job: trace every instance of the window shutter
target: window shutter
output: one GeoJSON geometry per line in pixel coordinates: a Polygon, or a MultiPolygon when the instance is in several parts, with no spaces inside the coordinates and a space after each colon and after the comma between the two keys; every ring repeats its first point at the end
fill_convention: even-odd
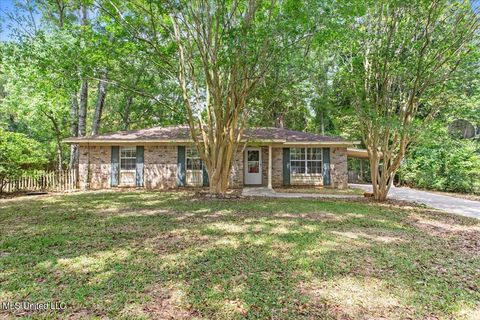
{"type": "Polygon", "coordinates": [[[144,147],[142,146],[137,146],[136,149],[136,174],[135,179],[137,188],[138,187],[143,187],[144,185],[144,147]]]}
{"type": "Polygon", "coordinates": [[[322,149],[323,155],[323,185],[329,185],[331,184],[330,173],[330,148],[324,148],[322,149]]]}
{"type": "Polygon", "coordinates": [[[186,160],[185,155],[186,157],[185,150],[185,146],[178,146],[177,168],[177,186],[185,186],[186,182],[186,160]]]}
{"type": "Polygon", "coordinates": [[[203,163],[202,165],[203,181],[203,186],[209,186],[209,181],[208,172],[206,167],[203,163]]]}
{"type": "Polygon", "coordinates": [[[283,148],[283,185],[290,185],[290,148],[283,148]]]}
{"type": "Polygon", "coordinates": [[[111,186],[114,187],[118,186],[119,180],[119,146],[112,146],[111,149],[111,186]]]}

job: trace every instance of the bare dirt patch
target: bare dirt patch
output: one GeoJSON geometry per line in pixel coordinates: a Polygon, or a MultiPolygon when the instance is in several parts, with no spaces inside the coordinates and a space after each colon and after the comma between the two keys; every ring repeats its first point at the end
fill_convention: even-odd
{"type": "Polygon", "coordinates": [[[207,236],[179,232],[175,233],[168,232],[168,233],[159,234],[158,236],[141,241],[137,246],[144,248],[149,248],[159,253],[164,254],[168,254],[172,253],[179,252],[193,246],[200,246],[209,242],[210,238],[207,236]]]}
{"type": "Polygon", "coordinates": [[[324,309],[329,316],[335,319],[407,319],[412,318],[414,314],[412,310],[400,302],[380,280],[368,277],[360,279],[347,276],[324,281],[316,281],[308,283],[302,283],[301,288],[301,293],[307,296],[311,299],[311,306],[314,309],[324,309]]]}
{"type": "Polygon", "coordinates": [[[419,214],[411,214],[407,220],[407,224],[421,230],[431,236],[442,238],[447,241],[448,245],[455,249],[461,250],[467,253],[480,256],[480,223],[471,222],[474,220],[461,217],[451,216],[435,216],[435,220],[433,217],[419,214]]]}
{"type": "Polygon", "coordinates": [[[404,241],[401,237],[396,235],[394,236],[384,232],[375,232],[353,231],[339,232],[341,231],[332,231],[333,234],[350,239],[356,240],[359,239],[366,239],[368,240],[386,244],[393,243],[398,243],[404,241]]]}
{"type": "Polygon", "coordinates": [[[160,285],[156,285],[147,293],[151,297],[151,301],[144,305],[143,310],[146,313],[153,319],[200,319],[200,313],[189,306],[183,306],[182,301],[184,294],[180,289],[172,287],[167,287],[160,285]]]}

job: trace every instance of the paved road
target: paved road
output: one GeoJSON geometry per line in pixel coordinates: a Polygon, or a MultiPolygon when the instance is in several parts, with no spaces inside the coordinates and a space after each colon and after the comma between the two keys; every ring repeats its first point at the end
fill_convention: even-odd
{"type": "MultiPolygon", "coordinates": [[[[459,214],[480,219],[480,201],[475,201],[458,198],[434,193],[407,188],[397,188],[392,186],[389,192],[389,198],[414,202],[424,204],[430,207],[441,210],[446,212],[459,214]]],[[[369,191],[372,191],[372,185],[356,184],[349,184],[350,187],[359,188],[369,191]]]]}

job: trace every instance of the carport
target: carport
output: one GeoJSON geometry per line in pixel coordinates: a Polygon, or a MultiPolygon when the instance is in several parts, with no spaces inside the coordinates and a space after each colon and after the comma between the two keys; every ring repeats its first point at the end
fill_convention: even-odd
{"type": "Polygon", "coordinates": [[[368,158],[368,154],[367,150],[363,149],[351,148],[347,148],[348,170],[348,183],[360,183],[371,182],[370,173],[370,168],[368,158]]]}

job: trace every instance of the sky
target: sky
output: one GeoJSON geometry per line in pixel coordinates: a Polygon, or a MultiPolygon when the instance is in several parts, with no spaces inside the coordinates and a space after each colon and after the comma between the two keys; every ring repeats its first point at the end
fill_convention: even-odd
{"type": "MultiPolygon", "coordinates": [[[[15,13],[15,5],[14,7],[15,2],[22,2],[22,0],[0,0],[0,41],[6,41],[10,40],[10,35],[9,37],[10,32],[8,26],[11,22],[9,19],[8,14],[11,13],[9,14],[15,13]]],[[[40,20],[40,15],[38,15],[34,18],[38,21],[40,20]]]]}
{"type": "Polygon", "coordinates": [[[0,40],[3,41],[8,40],[8,31],[6,27],[7,19],[5,12],[13,12],[13,0],[0,0],[0,40]]]}

